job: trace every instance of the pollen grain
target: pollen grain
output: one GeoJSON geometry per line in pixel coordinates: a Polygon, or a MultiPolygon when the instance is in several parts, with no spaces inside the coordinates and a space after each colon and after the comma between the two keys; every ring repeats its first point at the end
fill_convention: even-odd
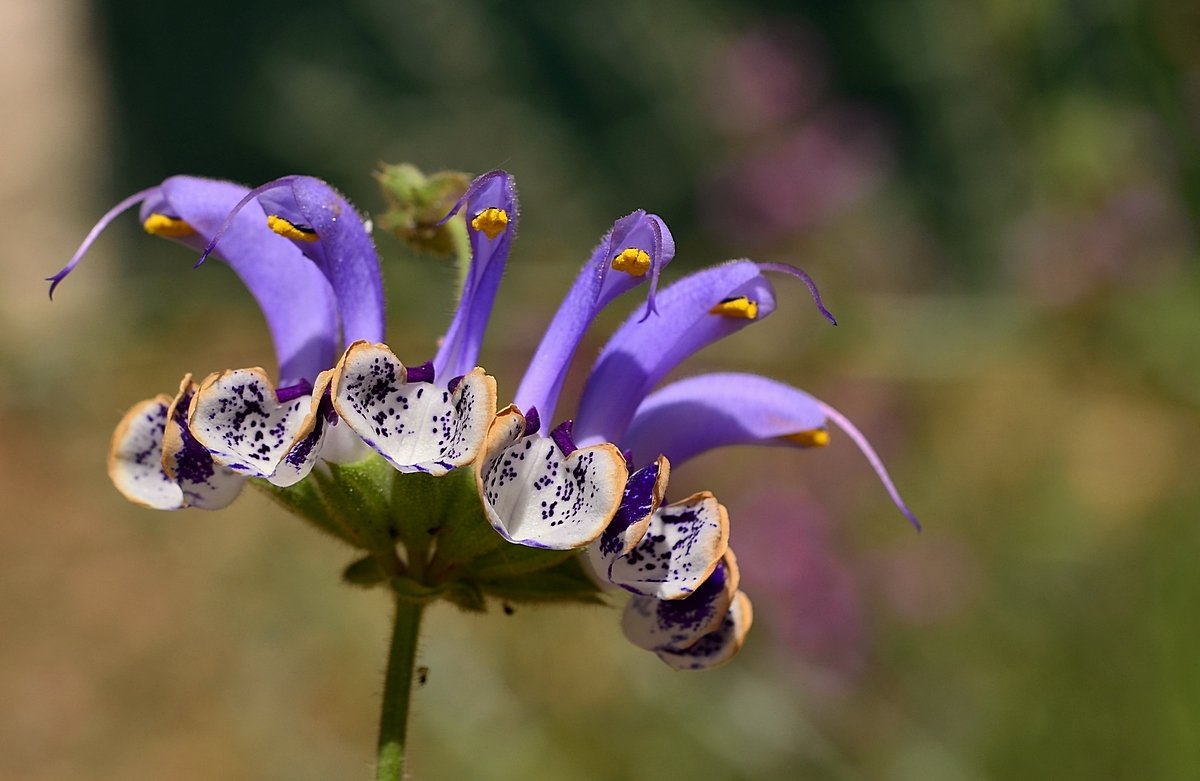
{"type": "Polygon", "coordinates": [[[708,311],[712,314],[733,318],[739,318],[753,320],[757,319],[758,309],[758,303],[745,296],[738,296],[724,299],[708,311]]]}
{"type": "Polygon", "coordinates": [[[648,272],[651,266],[651,258],[644,250],[634,247],[629,247],[613,258],[611,266],[614,270],[626,273],[636,277],[642,277],[648,272]]]}
{"type": "Polygon", "coordinates": [[[493,240],[506,229],[509,220],[506,210],[490,207],[479,212],[471,221],[471,226],[477,231],[484,233],[489,240],[493,240]]]}
{"type": "Polygon", "coordinates": [[[196,234],[194,228],[182,219],[156,212],[149,215],[143,223],[144,230],[149,234],[172,238],[177,238],[189,236],[196,234]]]}

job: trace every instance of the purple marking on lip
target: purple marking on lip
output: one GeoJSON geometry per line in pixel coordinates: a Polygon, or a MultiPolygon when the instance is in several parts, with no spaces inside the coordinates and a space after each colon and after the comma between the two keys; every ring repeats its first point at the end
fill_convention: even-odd
{"type": "Polygon", "coordinates": [[[565,456],[571,455],[577,448],[571,433],[573,421],[569,419],[564,421],[556,428],[552,431],[551,436],[555,443],[565,456]]]}
{"type": "MultiPolygon", "coordinates": [[[[412,383],[425,382],[429,383],[434,382],[435,376],[434,367],[432,361],[428,361],[418,366],[405,368],[406,383],[412,383]]],[[[457,378],[460,382],[462,378],[457,378]]]]}
{"type": "Polygon", "coordinates": [[[277,401],[281,404],[289,402],[306,395],[311,395],[313,388],[312,384],[306,380],[303,379],[292,385],[276,388],[275,393],[277,401]]]}
{"type": "Polygon", "coordinates": [[[531,407],[523,418],[525,419],[524,434],[527,435],[536,433],[540,428],[540,417],[536,407],[531,407]]]}
{"type": "Polygon", "coordinates": [[[627,480],[622,501],[615,516],[599,539],[600,551],[610,557],[619,554],[626,542],[625,534],[630,527],[640,522],[655,509],[654,500],[654,491],[658,478],[660,469],[659,462],[655,461],[632,473],[627,480]]]}
{"type": "MultiPolygon", "coordinates": [[[[452,378],[447,385],[447,389],[450,393],[454,393],[457,388],[462,381],[465,377],[465,375],[452,378]]],[[[432,368],[431,370],[431,381],[432,379],[432,368]]]]}

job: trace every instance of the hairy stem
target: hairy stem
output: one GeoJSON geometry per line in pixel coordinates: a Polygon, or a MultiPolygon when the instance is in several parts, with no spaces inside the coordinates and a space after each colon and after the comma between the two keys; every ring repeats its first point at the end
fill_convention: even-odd
{"type": "Polygon", "coordinates": [[[400,598],[395,601],[395,617],[386,673],[378,739],[376,777],[377,781],[401,781],[404,777],[406,753],[406,740],[409,706],[413,683],[417,643],[423,605],[400,598]]]}

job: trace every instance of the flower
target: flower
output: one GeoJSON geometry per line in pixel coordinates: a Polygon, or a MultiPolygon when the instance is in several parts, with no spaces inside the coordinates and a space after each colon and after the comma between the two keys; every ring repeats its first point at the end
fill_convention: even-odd
{"type": "MultiPolygon", "coordinates": [[[[257,416],[253,422],[257,433],[283,441],[282,433],[296,429],[292,419],[306,411],[301,397],[320,371],[331,366],[337,353],[338,303],[326,278],[298,249],[281,240],[267,227],[264,214],[257,219],[248,210],[226,220],[249,190],[228,182],[178,175],[120,202],[99,220],[66,266],[51,278],[50,294],[78,264],[101,232],[120,214],[137,204],[142,225],[148,233],[174,239],[199,252],[222,232],[224,237],[218,257],[230,266],[258,302],[273,338],[280,374],[285,382],[277,398],[262,397],[259,404],[291,411],[282,431],[277,423],[259,428],[257,416]]],[[[215,460],[207,447],[194,436],[187,418],[201,388],[186,374],[175,397],[161,395],[134,405],[116,428],[108,463],[110,476],[117,487],[131,501],[158,509],[198,508],[217,509],[230,503],[240,491],[243,479],[235,464],[215,460]]],[[[247,370],[259,393],[269,383],[260,369],[247,370]]],[[[276,470],[263,464],[250,474],[273,475],[276,470]]]]}
{"type": "Polygon", "coordinates": [[[802,391],[758,375],[719,372],[656,386],[691,354],[772,314],[777,300],[767,274],[786,274],[804,281],[820,311],[836,325],[808,274],[788,265],[739,260],[700,270],[659,291],[660,276],[675,256],[673,237],[661,217],[638,210],[616,221],[601,239],[553,317],[509,406],[497,412],[497,383],[476,363],[520,217],[516,189],[510,174],[497,169],[473,180],[440,223],[417,230],[419,242],[467,248],[459,304],[433,358],[406,366],[386,344],[383,282],[368,223],[336,189],[310,176],[286,176],[251,189],[226,182],[180,175],[130,197],[104,215],[66,266],[50,280],[52,294],[112,219],[137,204],[145,230],[179,242],[230,265],[258,301],[276,346],[279,381],[257,367],[214,372],[197,384],[186,374],[173,398],[163,395],[136,404],[116,427],[108,469],[119,490],[138,504],[161,509],[224,507],[255,477],[283,505],[368,554],[346,568],[346,581],[365,586],[387,582],[399,599],[422,603],[442,596],[469,610],[483,610],[485,594],[505,599],[597,601],[583,561],[601,584],[633,593],[621,620],[627,637],[678,669],[702,669],[725,663],[739,650],[753,617],[729,543],[728,510],[707,490],[667,503],[671,467],[717,447],[741,443],[810,449],[828,444],[830,421],[862,449],[901,511],[916,523],[865,437],[839,412],[802,391]],[[573,418],[555,418],[564,381],[585,332],[604,307],[646,282],[646,301],[612,335],[591,370],[573,418]]]}
{"type": "Polygon", "coordinates": [[[674,257],[674,241],[661,218],[638,210],[618,220],[602,238],[550,324],[516,394],[514,404],[500,411],[490,428],[476,470],[477,487],[490,523],[505,540],[534,547],[561,550],[579,549],[597,538],[610,522],[620,504],[628,474],[624,456],[613,444],[601,440],[580,449],[574,445],[569,422],[555,428],[548,436],[539,433],[554,412],[569,363],[593,317],[610,302],[649,279],[650,285],[644,319],[656,312],[655,293],[660,272],[674,257]]]}
{"type": "MultiPolygon", "coordinates": [[[[765,273],[784,273],[803,280],[822,314],[835,324],[810,277],[795,267],[742,260],[725,263],[690,275],[660,292],[654,300],[657,318],[635,313],[616,331],[601,352],[585,384],[572,427],[564,424],[551,435],[559,450],[541,441],[533,451],[537,424],[522,426],[518,410],[498,415],[476,468],[485,504],[500,505],[488,513],[506,539],[533,545],[587,543],[587,559],[598,578],[635,594],[624,611],[623,626],[627,637],[678,669],[702,669],[725,663],[737,652],[753,619],[749,599],[738,590],[739,572],[729,544],[728,512],[710,492],[701,491],[671,504],[664,504],[671,467],[721,445],[752,444],[806,448],[827,445],[829,421],[843,430],[864,453],[901,511],[916,524],[868,441],[844,416],[806,393],[767,378],[748,374],[711,374],[682,380],[651,392],[666,375],[697,350],[768,316],[775,309],[775,292],[765,273]],[[557,458],[572,454],[577,443],[585,449],[611,443],[622,448],[630,474],[611,523],[564,540],[562,528],[574,519],[545,512],[547,480],[557,475],[557,458]],[[541,468],[513,465],[524,451],[538,455],[530,460],[541,468]],[[498,481],[497,500],[484,489],[498,481]],[[511,533],[515,521],[521,533],[511,533]]],[[[574,339],[559,344],[553,325],[537,350],[521,387],[540,389],[525,397],[553,410],[576,343],[599,308],[581,305],[575,292],[584,278],[595,277],[595,255],[556,315],[553,323],[572,322],[574,339]]],[[[622,262],[610,243],[600,261],[615,268],[622,262]]]]}

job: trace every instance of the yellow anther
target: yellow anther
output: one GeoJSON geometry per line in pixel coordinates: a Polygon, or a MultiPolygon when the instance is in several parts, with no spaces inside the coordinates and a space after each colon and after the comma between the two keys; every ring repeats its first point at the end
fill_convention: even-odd
{"type": "Polygon", "coordinates": [[[731,318],[742,318],[752,320],[757,319],[758,309],[758,303],[744,296],[725,298],[710,310],[709,313],[731,318]]]}
{"type": "Polygon", "coordinates": [[[143,223],[144,230],[149,234],[173,238],[190,236],[195,234],[195,229],[182,219],[155,212],[150,214],[143,223]]]}
{"type": "Polygon", "coordinates": [[[629,247],[613,258],[611,266],[614,270],[620,271],[636,277],[644,276],[649,270],[651,266],[651,258],[645,251],[634,247],[629,247]]]}
{"type": "Polygon", "coordinates": [[[509,220],[506,210],[492,207],[483,210],[472,219],[471,226],[477,231],[484,233],[489,240],[493,240],[505,230],[509,220]]]}
{"type": "Polygon", "coordinates": [[[310,228],[298,226],[283,218],[278,215],[267,215],[267,225],[272,231],[287,238],[307,242],[316,242],[319,238],[316,232],[310,228]]]}
{"type": "Polygon", "coordinates": [[[829,444],[830,438],[827,430],[823,428],[805,430],[780,437],[784,440],[805,447],[824,447],[829,444]]]}

